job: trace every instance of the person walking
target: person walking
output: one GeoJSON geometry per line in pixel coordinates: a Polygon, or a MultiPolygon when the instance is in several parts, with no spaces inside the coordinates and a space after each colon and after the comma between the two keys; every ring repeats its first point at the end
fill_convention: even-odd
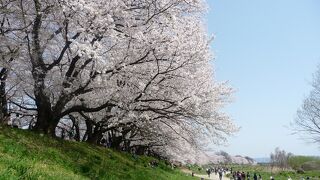
{"type": "Polygon", "coordinates": [[[222,180],[223,173],[221,169],[220,169],[218,173],[219,175],[219,179],[222,180]]]}
{"type": "Polygon", "coordinates": [[[212,170],[208,169],[206,170],[209,178],[210,178],[211,171],[212,170]]]}
{"type": "Polygon", "coordinates": [[[258,180],[258,178],[256,173],[254,173],[253,178],[253,180],[258,180]]]}
{"type": "Polygon", "coordinates": [[[233,180],[237,180],[237,172],[233,172],[232,176],[233,178],[233,180]]]}
{"type": "Polygon", "coordinates": [[[237,174],[237,180],[242,180],[242,176],[241,172],[238,171],[237,174]]]}
{"type": "Polygon", "coordinates": [[[241,175],[241,179],[244,180],[246,179],[246,175],[245,172],[242,172],[241,175]]]}

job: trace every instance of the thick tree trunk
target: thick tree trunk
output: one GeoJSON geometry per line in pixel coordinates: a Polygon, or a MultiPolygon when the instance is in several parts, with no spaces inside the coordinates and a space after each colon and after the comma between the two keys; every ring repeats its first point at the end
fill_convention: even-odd
{"type": "Polygon", "coordinates": [[[47,70],[44,63],[43,56],[43,52],[41,47],[40,38],[40,32],[42,24],[41,2],[41,1],[37,0],[34,0],[34,5],[36,13],[37,12],[33,23],[32,34],[32,46],[30,56],[31,61],[32,65],[32,73],[34,81],[34,89],[35,101],[37,108],[37,121],[34,128],[35,131],[38,131],[55,136],[55,130],[57,123],[55,120],[49,95],[46,91],[45,79],[47,74],[47,70]]]}
{"type": "Polygon", "coordinates": [[[136,149],[136,154],[139,155],[144,155],[147,149],[147,147],[145,146],[138,146],[136,149]]]}
{"type": "Polygon", "coordinates": [[[85,120],[86,126],[86,131],[85,135],[87,138],[86,137],[86,141],[87,143],[89,138],[90,140],[92,135],[93,129],[93,125],[91,121],[89,120],[85,120]]]}
{"type": "Polygon", "coordinates": [[[86,132],[87,136],[86,142],[90,143],[91,144],[99,145],[100,143],[101,138],[102,140],[102,133],[99,129],[99,127],[93,125],[93,124],[90,120],[86,120],[86,124],[87,128],[86,132]]]}
{"type": "Polygon", "coordinates": [[[51,105],[42,97],[38,97],[36,96],[37,113],[37,120],[35,124],[34,130],[37,131],[47,134],[52,134],[52,127],[51,123],[52,123],[54,118],[51,109],[51,105]]]}
{"type": "Polygon", "coordinates": [[[35,124],[34,130],[37,131],[41,132],[45,134],[48,134],[54,137],[56,136],[55,134],[55,130],[59,122],[59,112],[56,112],[52,110],[52,106],[50,100],[50,99],[46,93],[44,92],[45,90],[44,80],[45,74],[40,74],[40,76],[35,73],[34,78],[35,76],[35,83],[36,83],[34,92],[37,109],[37,121],[35,124]]]}
{"type": "Polygon", "coordinates": [[[80,128],[78,123],[77,122],[74,124],[76,133],[74,138],[75,138],[76,141],[80,142],[81,139],[80,134],[80,128]]]}
{"type": "Polygon", "coordinates": [[[121,150],[122,150],[121,146],[120,146],[123,141],[123,137],[121,136],[115,136],[117,137],[113,137],[111,141],[110,147],[114,149],[121,150]]]}
{"type": "Polygon", "coordinates": [[[88,136],[87,141],[88,143],[92,144],[99,145],[102,138],[102,135],[99,133],[94,133],[90,136],[88,136]]]}
{"type": "Polygon", "coordinates": [[[3,68],[1,71],[0,78],[1,82],[0,83],[0,123],[3,124],[7,124],[8,122],[9,117],[8,106],[6,92],[6,84],[7,74],[7,70],[3,68]]]}
{"type": "MultiPolygon", "coordinates": [[[[37,110],[37,123],[36,121],[35,126],[33,129],[36,131],[43,132],[43,133],[51,135],[53,137],[55,137],[56,128],[60,120],[61,110],[61,109],[52,108],[52,103],[51,105],[50,99],[44,92],[45,87],[44,88],[44,85],[37,87],[36,85],[35,95],[37,110]]],[[[38,84],[44,83],[41,80],[38,84]]]]}
{"type": "Polygon", "coordinates": [[[3,124],[8,115],[7,104],[6,94],[5,89],[5,82],[1,82],[0,89],[0,106],[1,110],[0,111],[0,120],[3,124]]]}
{"type": "Polygon", "coordinates": [[[81,139],[80,134],[80,130],[79,125],[76,119],[73,115],[69,115],[69,117],[71,120],[73,124],[72,131],[75,131],[75,135],[73,137],[76,141],[80,142],[81,139]]]}
{"type": "Polygon", "coordinates": [[[122,150],[121,143],[122,143],[124,139],[122,135],[122,134],[116,132],[112,130],[111,129],[111,133],[109,133],[109,140],[110,148],[116,149],[118,150],[122,150]]]}

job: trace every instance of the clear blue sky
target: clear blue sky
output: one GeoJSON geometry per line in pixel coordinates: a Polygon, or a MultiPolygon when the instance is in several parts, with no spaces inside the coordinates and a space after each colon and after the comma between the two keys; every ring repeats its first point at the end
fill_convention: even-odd
{"type": "Polygon", "coordinates": [[[320,155],[318,146],[306,143],[297,136],[290,135],[291,131],[286,127],[295,118],[297,109],[301,106],[303,100],[308,94],[311,88],[312,75],[320,61],[320,1],[315,0],[214,0],[207,0],[210,8],[207,18],[208,31],[216,36],[211,48],[215,55],[215,65],[216,77],[220,80],[228,80],[237,91],[234,95],[235,101],[225,109],[232,117],[237,125],[242,127],[235,137],[230,138],[228,147],[217,147],[233,155],[247,155],[253,157],[267,157],[277,147],[296,154],[309,155],[320,155]]]}

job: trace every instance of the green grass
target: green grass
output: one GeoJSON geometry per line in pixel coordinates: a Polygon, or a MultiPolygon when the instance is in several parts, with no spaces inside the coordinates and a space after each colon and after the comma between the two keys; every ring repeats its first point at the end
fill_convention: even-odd
{"type": "Polygon", "coordinates": [[[186,166],[186,168],[197,174],[207,175],[205,174],[207,174],[206,169],[207,168],[209,167],[204,167],[194,164],[195,165],[190,164],[186,166]]]}
{"type": "Polygon", "coordinates": [[[124,180],[135,179],[139,180],[148,179],[160,179],[187,180],[193,178],[182,173],[178,170],[172,170],[170,167],[166,166],[164,162],[160,161],[159,166],[154,168],[149,166],[149,162],[154,158],[143,156],[133,156],[127,153],[117,152],[110,149],[90,145],[86,143],[73,142],[49,138],[29,131],[8,128],[0,126],[0,179],[44,179],[49,180],[54,179],[65,180],[74,179],[78,180],[87,179],[97,179],[124,180]]]}

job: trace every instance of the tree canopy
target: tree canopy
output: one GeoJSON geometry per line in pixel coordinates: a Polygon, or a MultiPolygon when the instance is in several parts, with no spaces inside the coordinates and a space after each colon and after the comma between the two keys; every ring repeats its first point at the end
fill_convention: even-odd
{"type": "Polygon", "coordinates": [[[232,89],[226,83],[215,80],[211,61],[212,57],[209,47],[211,41],[206,32],[202,17],[206,9],[205,1],[199,0],[94,0],[89,1],[77,0],[0,0],[0,17],[1,97],[1,117],[8,117],[11,113],[10,122],[43,133],[70,139],[89,142],[138,153],[148,153],[167,156],[167,149],[183,148],[184,143],[192,144],[192,147],[199,147],[208,142],[221,143],[237,129],[228,116],[220,110],[229,102],[232,89]]]}

